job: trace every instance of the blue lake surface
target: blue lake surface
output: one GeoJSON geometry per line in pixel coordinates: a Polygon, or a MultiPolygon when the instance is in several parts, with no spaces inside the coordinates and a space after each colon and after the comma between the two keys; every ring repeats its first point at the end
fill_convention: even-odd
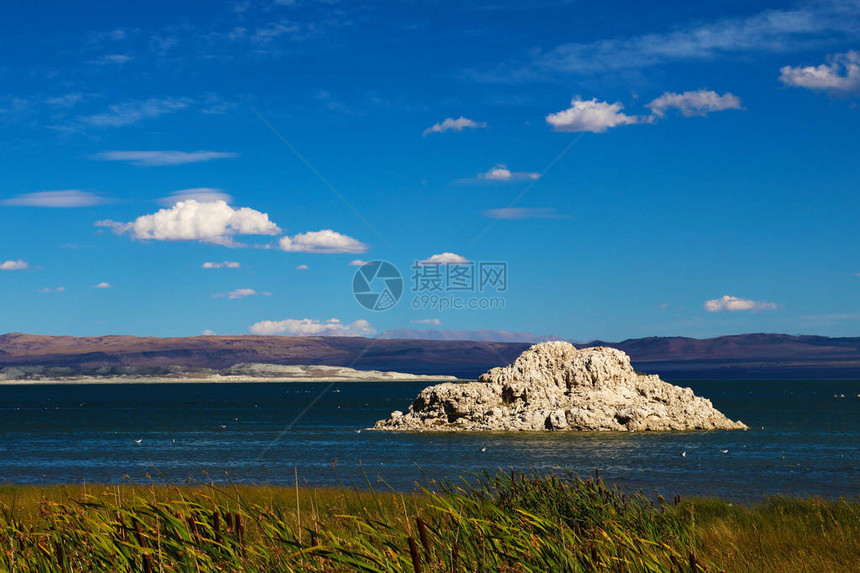
{"type": "Polygon", "coordinates": [[[0,385],[0,483],[80,483],[161,480],[223,481],[226,473],[237,483],[294,484],[296,467],[302,484],[320,486],[382,484],[407,491],[426,479],[456,478],[460,474],[501,468],[558,472],[569,469],[586,476],[597,468],[603,477],[624,487],[685,496],[715,495],[745,501],[775,494],[860,497],[860,381],[711,381],[685,383],[733,419],[740,419],[752,428],[747,431],[664,433],[384,433],[365,429],[395,409],[405,410],[425,383],[280,383],[70,385],[0,385]]]}

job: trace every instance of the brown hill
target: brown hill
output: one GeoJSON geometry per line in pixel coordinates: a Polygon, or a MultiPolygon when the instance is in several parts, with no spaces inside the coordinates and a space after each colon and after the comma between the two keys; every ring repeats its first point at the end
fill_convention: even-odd
{"type": "Polygon", "coordinates": [[[386,340],[355,337],[298,337],[242,335],[236,336],[209,336],[174,338],[119,336],[85,337],[49,336],[13,333],[0,336],[0,366],[24,365],[69,366],[81,370],[90,370],[106,366],[180,366],[198,368],[225,368],[238,363],[310,364],[440,375],[454,372],[458,375],[477,376],[489,367],[511,361],[529,345],[488,342],[386,340]]]}
{"type": "MultiPolygon", "coordinates": [[[[490,368],[508,364],[531,344],[524,342],[519,343],[482,341],[373,339],[354,337],[295,337],[242,335],[171,338],[120,336],[80,337],[16,334],[0,335],[0,366],[33,365],[72,367],[75,371],[89,371],[104,367],[157,367],[226,368],[238,363],[313,364],[474,378],[490,368]]],[[[611,346],[627,352],[638,370],[659,374],[667,379],[738,378],[860,378],[860,338],[836,338],[774,334],[746,334],[706,339],[675,337],[654,337],[611,343],[596,341],[576,346],[611,346]]]]}

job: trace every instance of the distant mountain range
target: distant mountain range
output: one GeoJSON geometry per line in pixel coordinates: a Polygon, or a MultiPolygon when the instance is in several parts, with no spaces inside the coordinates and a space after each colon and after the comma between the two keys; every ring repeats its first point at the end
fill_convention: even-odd
{"type": "Polygon", "coordinates": [[[481,341],[504,342],[523,342],[534,343],[560,339],[554,336],[540,336],[526,332],[507,331],[486,329],[478,330],[417,329],[396,329],[386,331],[380,334],[377,338],[390,339],[437,340],[481,341]]]}
{"type": "MultiPolygon", "coordinates": [[[[310,364],[405,372],[416,374],[451,375],[471,379],[492,367],[508,364],[534,341],[504,342],[481,340],[444,340],[344,337],[220,336],[173,338],[119,336],[89,337],[46,336],[15,333],[0,336],[0,368],[36,365],[68,369],[69,374],[122,372],[128,366],[150,369],[154,372],[176,366],[194,368],[227,368],[238,363],[310,364]]],[[[774,334],[745,334],[705,339],[678,337],[654,337],[613,342],[594,341],[576,346],[611,346],[627,352],[638,370],[658,374],[669,380],[698,379],[734,379],[825,378],[860,379],[860,338],[836,338],[774,334]]]]}

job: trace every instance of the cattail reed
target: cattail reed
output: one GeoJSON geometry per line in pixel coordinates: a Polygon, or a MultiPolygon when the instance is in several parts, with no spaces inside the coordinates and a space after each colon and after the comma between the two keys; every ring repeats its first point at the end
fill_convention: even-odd
{"type": "Polygon", "coordinates": [[[153,569],[151,561],[151,556],[145,551],[147,547],[146,538],[145,538],[141,524],[136,518],[133,521],[136,540],[142,551],[142,568],[144,573],[152,573],[153,569]]]}
{"type": "Polygon", "coordinates": [[[186,518],[187,525],[196,543],[200,544],[200,536],[199,531],[197,525],[197,520],[193,513],[186,518]]]}
{"type": "Polygon", "coordinates": [[[422,573],[422,569],[421,564],[419,551],[413,537],[409,535],[408,540],[409,548],[413,565],[414,571],[416,573],[422,573]]]}
{"type": "Polygon", "coordinates": [[[721,505],[715,500],[681,502],[680,496],[654,503],[642,493],[623,492],[592,477],[586,478],[501,472],[465,486],[444,484],[438,490],[407,495],[356,491],[349,500],[342,491],[320,491],[320,513],[313,511],[309,539],[299,540],[293,513],[294,491],[242,489],[236,492],[159,489],[106,499],[93,496],[82,502],[64,492],[42,502],[30,498],[28,507],[11,506],[10,494],[0,490],[0,571],[86,571],[112,569],[145,573],[296,570],[323,573],[345,570],[401,569],[418,573],[493,570],[539,573],[546,571],[671,571],[679,573],[754,569],[793,570],[800,560],[783,541],[789,537],[813,540],[803,546],[802,562],[811,570],[841,570],[852,561],[860,534],[860,503],[854,501],[800,500],[774,501],[760,508],[721,505]],[[755,528],[763,523],[774,524],[773,528],[755,528]],[[409,510],[405,496],[413,495],[409,510]],[[700,543],[698,535],[711,535],[700,543]]]}
{"type": "Polygon", "coordinates": [[[216,543],[221,544],[222,542],[221,529],[220,516],[220,512],[216,510],[213,513],[213,530],[215,538],[216,543]]]}
{"type": "Polygon", "coordinates": [[[123,541],[127,541],[127,532],[125,524],[122,515],[118,512],[116,512],[116,516],[117,522],[116,531],[117,537],[123,541]]]}
{"type": "Polygon", "coordinates": [[[429,563],[431,547],[430,546],[428,538],[426,526],[424,520],[420,516],[416,518],[417,528],[419,533],[419,537],[429,563]]]}
{"type": "Polygon", "coordinates": [[[241,514],[237,512],[234,517],[234,521],[237,538],[240,545],[242,544],[242,540],[244,536],[244,526],[241,514]]]}
{"type": "Polygon", "coordinates": [[[244,523],[241,514],[237,512],[234,518],[235,528],[236,526],[237,541],[240,547],[240,550],[243,557],[246,556],[246,549],[244,544],[244,540],[245,534],[244,523]]]}
{"type": "Polygon", "coordinates": [[[689,566],[692,573],[696,573],[702,569],[697,562],[697,560],[694,552],[691,550],[689,554],[689,566]]]}
{"type": "Polygon", "coordinates": [[[55,552],[57,560],[57,564],[60,571],[64,572],[66,571],[64,554],[62,545],[59,541],[55,541],[54,545],[55,547],[55,552]]]}

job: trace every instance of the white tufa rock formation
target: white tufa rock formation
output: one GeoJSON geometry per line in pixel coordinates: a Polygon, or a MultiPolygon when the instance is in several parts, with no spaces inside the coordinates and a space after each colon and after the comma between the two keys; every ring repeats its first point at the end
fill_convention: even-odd
{"type": "Polygon", "coordinates": [[[554,341],[535,345],[524,352],[509,366],[494,368],[480,377],[476,383],[444,383],[426,388],[418,396],[406,414],[395,410],[387,420],[377,421],[375,430],[427,431],[474,431],[549,430],[640,431],[746,429],[744,423],[732,421],[714,408],[709,400],[695,396],[691,389],[678,387],[663,381],[656,375],[641,375],[634,371],[626,354],[616,349],[601,347],[578,350],[568,342],[554,341]]]}

